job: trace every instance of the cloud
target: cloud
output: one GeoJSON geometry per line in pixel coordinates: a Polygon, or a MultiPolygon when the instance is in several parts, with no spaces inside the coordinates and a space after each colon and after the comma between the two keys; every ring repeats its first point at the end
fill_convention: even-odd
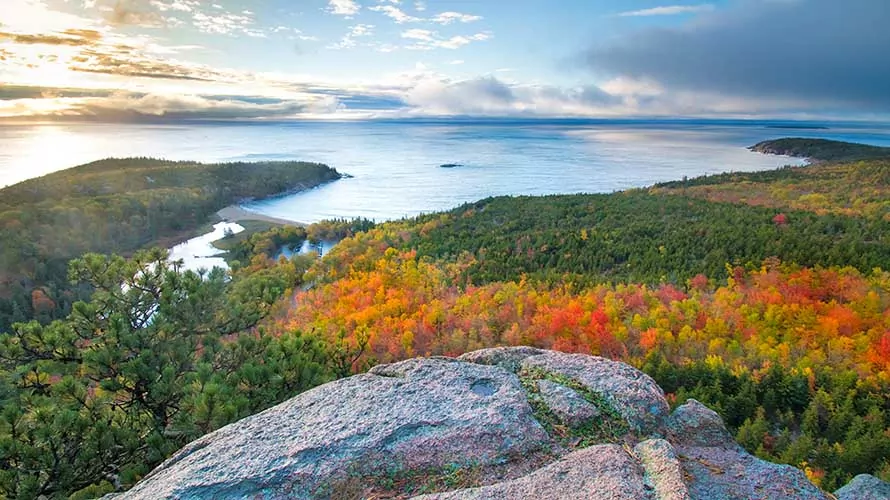
{"type": "Polygon", "coordinates": [[[390,5],[381,5],[370,7],[369,10],[377,12],[381,12],[392,19],[398,24],[402,24],[408,22],[418,22],[423,20],[417,17],[411,16],[398,8],[390,5]]]}
{"type": "MultiPolygon", "coordinates": [[[[443,12],[427,19],[410,15],[394,5],[383,5],[369,6],[368,10],[380,12],[394,20],[396,24],[415,23],[421,22],[439,24],[443,26],[458,22],[463,23],[468,23],[482,20],[482,16],[466,14],[452,11],[443,12]]],[[[425,10],[425,5],[419,4],[415,6],[419,12],[425,10]]],[[[385,0],[378,0],[382,2],[387,1],[398,5],[401,1],[385,0]]]]}
{"type": "Polygon", "coordinates": [[[5,39],[17,44],[36,44],[57,45],[78,46],[93,45],[101,36],[100,32],[92,30],[72,30],[74,29],[57,34],[37,34],[15,33],[0,32],[0,40],[5,39]]]}
{"type": "Polygon", "coordinates": [[[358,13],[361,7],[355,0],[329,0],[329,7],[328,9],[332,14],[346,16],[352,16],[358,13]]]}
{"type": "Polygon", "coordinates": [[[737,4],[734,8],[705,14],[680,28],[649,28],[630,34],[614,43],[591,48],[583,55],[587,66],[600,78],[620,77],[654,82],[673,93],[687,92],[721,96],[727,101],[768,102],[778,106],[774,112],[820,110],[824,112],[857,111],[883,113],[890,111],[890,66],[887,62],[887,54],[890,49],[890,11],[886,0],[859,0],[843,2],[835,0],[751,0],[737,4]]]}
{"type": "Polygon", "coordinates": [[[61,97],[101,97],[108,96],[114,92],[110,90],[92,89],[62,88],[17,85],[0,86],[0,101],[27,99],[35,99],[61,97]]]}
{"type": "Polygon", "coordinates": [[[146,28],[173,28],[190,25],[202,33],[233,36],[240,35],[255,37],[267,37],[266,30],[255,27],[255,13],[249,10],[230,11],[218,4],[213,4],[200,0],[89,0],[83,2],[84,8],[98,10],[106,20],[114,26],[136,26],[146,28]]]}
{"type": "Polygon", "coordinates": [[[489,32],[481,32],[473,35],[465,36],[455,36],[448,38],[443,38],[435,31],[423,29],[410,29],[401,33],[401,37],[413,41],[411,45],[406,46],[407,49],[414,50],[432,50],[437,48],[452,49],[457,49],[476,41],[485,41],[491,39],[493,35],[489,32]]]}
{"type": "Polygon", "coordinates": [[[566,117],[641,117],[645,118],[687,116],[708,117],[736,117],[741,118],[774,114],[780,102],[770,99],[753,100],[727,97],[705,92],[669,91],[650,81],[641,81],[624,78],[610,80],[600,85],[585,85],[569,88],[552,85],[538,85],[511,83],[492,76],[466,80],[452,81],[442,76],[425,72],[403,91],[404,101],[411,107],[400,112],[407,116],[473,116],[543,118],[566,117]]]}
{"type": "Polygon", "coordinates": [[[458,81],[430,78],[421,81],[406,92],[405,102],[414,108],[409,111],[411,115],[518,117],[599,116],[620,114],[626,110],[623,97],[610,94],[597,86],[585,86],[569,89],[546,85],[528,85],[510,84],[490,76],[458,81]]]}
{"type": "Polygon", "coordinates": [[[112,7],[108,9],[106,17],[108,21],[115,25],[128,25],[153,28],[161,27],[165,25],[165,21],[163,16],[149,4],[140,0],[116,0],[112,7]]]}
{"type": "Polygon", "coordinates": [[[162,12],[170,11],[191,12],[195,11],[200,7],[201,3],[199,0],[174,0],[170,1],[156,0],[150,0],[150,4],[152,5],[162,12]]]}
{"type": "Polygon", "coordinates": [[[120,46],[112,49],[105,47],[98,49],[86,49],[72,59],[69,69],[72,71],[130,77],[137,77],[157,79],[203,81],[214,81],[223,77],[220,72],[205,66],[181,63],[143,55],[139,55],[129,46],[120,46]]]}
{"type": "Polygon", "coordinates": [[[303,114],[334,113],[339,105],[336,96],[318,96],[311,100],[294,100],[259,98],[239,96],[168,95],[160,94],[117,92],[106,96],[74,97],[54,97],[38,99],[23,98],[14,100],[0,101],[0,118],[59,118],[109,122],[258,119],[276,119],[296,118],[303,114]]]}
{"type": "Polygon", "coordinates": [[[700,5],[681,5],[663,6],[639,10],[622,12],[616,15],[620,17],[636,17],[659,16],[697,13],[715,11],[714,5],[710,4],[702,4],[700,5]]]}
{"type": "Polygon", "coordinates": [[[456,22],[467,23],[482,20],[481,16],[465,14],[457,12],[449,11],[438,14],[430,19],[430,21],[443,25],[447,25],[456,22]]]}
{"type": "Polygon", "coordinates": [[[408,104],[418,107],[426,113],[440,115],[462,115],[498,113],[510,108],[516,101],[516,97],[510,87],[496,79],[488,77],[451,83],[436,81],[428,81],[420,84],[409,92],[405,100],[408,104]]]}
{"type": "Polygon", "coordinates": [[[96,20],[73,14],[58,11],[49,8],[44,0],[2,0],[2,18],[0,22],[4,31],[32,33],[39,32],[59,32],[69,29],[94,29],[101,24],[96,20]]]}
{"type": "Polygon", "coordinates": [[[231,35],[240,33],[251,37],[264,38],[267,36],[263,30],[256,29],[251,27],[254,23],[253,13],[249,11],[243,11],[239,13],[226,12],[216,13],[193,12],[192,17],[193,25],[200,31],[204,33],[213,34],[231,35]]]}
{"type": "Polygon", "coordinates": [[[349,27],[349,31],[337,42],[328,46],[328,48],[336,50],[352,48],[358,45],[356,39],[362,37],[368,37],[373,35],[374,25],[366,24],[357,24],[349,27]]]}

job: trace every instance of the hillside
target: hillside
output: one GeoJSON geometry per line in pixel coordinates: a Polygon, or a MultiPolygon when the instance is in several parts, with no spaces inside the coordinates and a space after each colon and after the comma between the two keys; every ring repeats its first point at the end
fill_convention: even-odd
{"type": "Polygon", "coordinates": [[[341,177],[335,170],[320,164],[289,162],[205,164],[139,158],[103,160],[29,180],[0,190],[0,238],[4,243],[0,252],[0,331],[6,331],[12,322],[36,318],[44,321],[65,316],[75,300],[88,297],[88,290],[71,289],[67,277],[67,262],[87,252],[129,254],[138,249],[155,245],[167,246],[191,236],[211,220],[216,211],[235,202],[309,188],[341,177]]]}
{"type": "Polygon", "coordinates": [[[771,171],[744,173],[727,173],[659,184],[650,189],[650,193],[679,195],[712,201],[766,207],[783,210],[781,220],[792,216],[783,211],[809,211],[820,215],[834,214],[866,219],[890,221],[890,149],[831,141],[786,139],[761,143],[753,147],[763,152],[798,155],[824,159],[843,157],[844,162],[822,162],[804,167],[787,167],[771,171]]]}
{"type": "Polygon", "coordinates": [[[834,214],[871,219],[890,220],[890,159],[873,159],[833,163],[821,163],[805,167],[793,167],[764,172],[720,174],[686,181],[678,181],[660,184],[651,189],[651,193],[671,194],[703,199],[713,202],[725,202],[774,208],[785,211],[807,211],[821,215],[834,214]]]}

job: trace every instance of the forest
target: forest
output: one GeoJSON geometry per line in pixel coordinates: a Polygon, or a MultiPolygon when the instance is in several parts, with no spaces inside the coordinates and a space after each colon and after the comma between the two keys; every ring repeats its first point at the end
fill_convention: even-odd
{"type": "Polygon", "coordinates": [[[168,246],[192,236],[210,221],[216,211],[230,204],[249,199],[266,197],[290,191],[309,188],[341,177],[335,170],[320,164],[292,162],[204,164],[192,162],[176,162],[146,158],[103,160],[29,180],[0,190],[0,290],[0,332],[7,330],[12,323],[34,318],[44,322],[65,317],[75,302],[89,297],[89,286],[71,286],[67,278],[68,261],[89,252],[129,254],[139,249],[154,246],[168,246]]]}
{"type": "Polygon", "coordinates": [[[818,485],[830,491],[865,471],[890,480],[890,224],[879,198],[888,191],[890,160],[854,159],[761,173],[712,176],[612,194],[490,198],[445,212],[381,224],[365,221],[329,221],[308,227],[277,227],[219,242],[230,250],[231,272],[184,273],[159,249],[128,252],[125,257],[87,253],[71,261],[65,276],[90,294],[52,322],[35,315],[10,327],[0,339],[0,498],[91,498],[127,488],[189,440],[325,382],[364,371],[374,364],[425,355],[454,355],[484,347],[518,344],[599,355],[631,363],[653,376],[676,405],[693,396],[719,412],[743,447],[761,457],[801,468],[818,485]],[[343,238],[322,260],[307,256],[281,257],[281,249],[312,239],[343,238]],[[824,193],[818,205],[801,197],[824,193]]]}

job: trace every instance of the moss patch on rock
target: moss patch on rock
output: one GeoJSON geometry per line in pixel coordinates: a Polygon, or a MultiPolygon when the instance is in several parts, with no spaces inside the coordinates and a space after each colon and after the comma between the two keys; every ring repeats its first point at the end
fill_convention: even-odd
{"type": "Polygon", "coordinates": [[[582,384],[568,377],[536,368],[524,368],[518,374],[521,383],[526,392],[529,403],[533,410],[536,419],[559,444],[569,449],[578,449],[605,443],[621,443],[630,432],[628,424],[610,404],[600,395],[590,390],[582,384]],[[599,418],[579,426],[567,426],[546,403],[539,393],[538,380],[548,380],[572,389],[587,402],[595,406],[600,412],[599,418]]]}

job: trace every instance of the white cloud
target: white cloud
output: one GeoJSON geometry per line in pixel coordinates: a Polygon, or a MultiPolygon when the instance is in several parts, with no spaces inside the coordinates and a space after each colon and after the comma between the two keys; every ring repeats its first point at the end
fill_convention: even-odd
{"type": "Polygon", "coordinates": [[[350,29],[349,35],[354,37],[365,36],[369,36],[373,34],[374,25],[366,24],[356,24],[358,25],[351,26],[350,29]]]}
{"type": "Polygon", "coordinates": [[[95,29],[99,23],[95,20],[50,9],[45,2],[38,0],[0,0],[2,4],[2,18],[0,22],[4,31],[31,32],[62,31],[66,29],[95,29]]]}
{"type": "Polygon", "coordinates": [[[435,33],[433,31],[422,29],[409,29],[401,34],[402,38],[417,40],[428,41],[433,41],[435,33]]]}
{"type": "Polygon", "coordinates": [[[358,45],[356,38],[372,36],[373,34],[374,25],[366,24],[357,24],[349,27],[349,31],[337,42],[328,46],[327,48],[336,50],[352,48],[358,45]]]}
{"type": "Polygon", "coordinates": [[[373,48],[378,52],[384,53],[388,53],[393,52],[399,49],[399,47],[395,45],[387,43],[382,43],[380,44],[373,44],[373,48]]]}
{"type": "Polygon", "coordinates": [[[335,15],[352,16],[358,13],[361,7],[355,0],[329,0],[329,11],[335,15]]]}
{"type": "Polygon", "coordinates": [[[453,65],[461,65],[465,63],[465,61],[463,60],[459,60],[453,60],[448,63],[448,64],[453,65]]]}
{"type": "Polygon", "coordinates": [[[228,35],[241,34],[253,37],[263,38],[267,37],[264,31],[251,27],[254,23],[253,14],[246,11],[239,14],[229,12],[225,12],[218,14],[208,14],[201,12],[197,12],[193,13],[192,18],[195,28],[204,33],[228,35]]]}
{"type": "Polygon", "coordinates": [[[391,18],[398,24],[402,24],[408,22],[415,22],[422,21],[422,19],[407,14],[398,8],[390,5],[381,5],[370,7],[369,10],[377,12],[381,12],[385,15],[391,18]]]}
{"type": "Polygon", "coordinates": [[[490,39],[494,36],[489,32],[481,32],[473,35],[465,36],[455,36],[448,38],[444,38],[434,31],[423,29],[411,29],[403,32],[400,37],[416,41],[405,48],[412,50],[432,50],[437,48],[452,49],[457,49],[476,41],[485,41],[490,39]]]}
{"type": "Polygon", "coordinates": [[[482,20],[481,16],[465,14],[457,12],[449,11],[438,14],[430,19],[430,21],[440,24],[445,25],[457,22],[467,23],[482,20]]]}
{"type": "MultiPolygon", "coordinates": [[[[200,6],[200,0],[172,0],[168,1],[160,0],[151,0],[149,3],[162,12],[170,11],[193,12],[200,6]]],[[[93,4],[95,4],[95,0],[93,0],[93,4]]]]}
{"type": "Polygon", "coordinates": [[[599,85],[602,89],[610,94],[628,96],[638,96],[651,97],[658,96],[664,93],[664,89],[656,82],[649,80],[641,80],[624,77],[617,77],[599,85]]]}
{"type": "Polygon", "coordinates": [[[709,12],[715,10],[715,6],[711,4],[702,4],[700,5],[681,5],[663,6],[639,10],[622,12],[616,15],[620,17],[638,17],[659,16],[709,12]]]}
{"type": "Polygon", "coordinates": [[[425,2],[423,1],[416,1],[414,5],[415,5],[415,9],[420,12],[421,12],[425,11],[427,7],[425,2]]]}

